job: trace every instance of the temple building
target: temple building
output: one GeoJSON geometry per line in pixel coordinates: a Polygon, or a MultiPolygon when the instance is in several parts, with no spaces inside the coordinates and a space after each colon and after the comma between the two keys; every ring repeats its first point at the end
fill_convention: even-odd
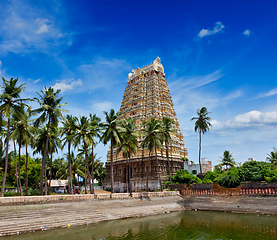
{"type": "MultiPolygon", "coordinates": [[[[172,119],[175,123],[174,127],[176,131],[172,135],[172,141],[169,146],[169,153],[171,172],[172,176],[179,170],[184,168],[184,162],[182,158],[187,158],[188,154],[178,122],[167,82],[165,78],[164,68],[158,56],[153,62],[141,68],[134,69],[128,76],[128,80],[121,105],[119,121],[126,118],[135,119],[135,123],[142,127],[143,121],[148,121],[152,118],[161,120],[165,117],[172,119]]],[[[158,176],[159,169],[162,181],[167,180],[168,172],[168,164],[166,156],[166,151],[165,147],[157,150],[158,165],[157,167],[155,151],[151,151],[150,159],[148,149],[143,149],[139,146],[136,155],[132,154],[131,159],[131,167],[130,178],[133,191],[137,191],[146,190],[146,184],[147,170],[149,175],[149,189],[156,190],[160,188],[158,176]],[[150,169],[147,168],[150,160],[150,169]]],[[[126,192],[126,159],[121,152],[117,154],[117,150],[114,149],[113,157],[114,183],[114,189],[118,192],[126,192]]],[[[110,188],[110,152],[108,150],[106,167],[107,171],[107,177],[104,182],[104,188],[110,188]]],[[[139,139],[140,144],[143,139],[139,139]]]]}

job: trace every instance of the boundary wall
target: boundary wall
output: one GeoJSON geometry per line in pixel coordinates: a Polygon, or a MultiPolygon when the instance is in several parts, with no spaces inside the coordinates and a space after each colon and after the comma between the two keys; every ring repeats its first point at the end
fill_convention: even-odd
{"type": "Polygon", "coordinates": [[[90,200],[110,200],[117,199],[140,198],[162,197],[167,196],[174,196],[179,195],[179,191],[166,191],[162,192],[135,192],[130,194],[128,193],[111,193],[103,194],[105,193],[99,194],[87,194],[65,195],[56,195],[34,196],[29,196],[7,197],[0,197],[0,205],[6,205],[29,204],[35,204],[59,202],[81,201],[90,200]]]}
{"type": "Polygon", "coordinates": [[[226,188],[221,186],[217,183],[203,184],[192,184],[188,186],[186,184],[182,184],[172,185],[172,189],[178,189],[181,195],[269,195],[274,196],[272,195],[277,195],[277,183],[257,182],[242,182],[238,187],[234,188],[226,188]]]}

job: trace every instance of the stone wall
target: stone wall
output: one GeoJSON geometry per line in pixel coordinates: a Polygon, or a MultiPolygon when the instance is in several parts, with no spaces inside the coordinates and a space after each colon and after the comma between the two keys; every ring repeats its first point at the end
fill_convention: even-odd
{"type": "Polygon", "coordinates": [[[135,192],[130,195],[129,193],[117,193],[109,194],[111,193],[95,194],[89,194],[67,195],[55,195],[37,196],[33,196],[11,197],[0,197],[0,205],[6,205],[29,204],[34,204],[60,202],[80,201],[91,200],[103,200],[116,199],[139,198],[159,197],[170,196],[174,196],[179,195],[179,191],[166,191],[162,192],[135,192]]]}

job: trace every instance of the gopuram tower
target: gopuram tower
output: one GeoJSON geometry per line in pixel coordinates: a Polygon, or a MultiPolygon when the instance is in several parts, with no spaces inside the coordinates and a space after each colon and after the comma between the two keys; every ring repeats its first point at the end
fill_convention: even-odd
{"type": "MultiPolygon", "coordinates": [[[[172,176],[179,170],[184,168],[184,163],[182,157],[187,158],[188,154],[178,122],[167,82],[165,78],[164,69],[158,56],[153,62],[141,68],[134,69],[128,76],[128,80],[121,105],[119,121],[126,118],[135,119],[135,122],[141,129],[143,121],[148,121],[152,118],[161,120],[165,117],[172,119],[175,123],[174,127],[176,131],[172,135],[172,141],[169,146],[169,155],[171,171],[172,176]]],[[[157,150],[158,165],[157,167],[155,151],[151,151],[150,159],[149,158],[149,153],[148,149],[143,149],[139,146],[136,155],[131,154],[131,168],[130,175],[132,191],[137,191],[146,190],[147,170],[149,175],[149,188],[152,190],[159,189],[160,187],[158,176],[159,169],[162,180],[167,180],[168,170],[168,165],[165,147],[157,150]],[[150,161],[150,169],[147,168],[150,161]]],[[[114,149],[113,157],[114,181],[114,190],[118,192],[126,192],[126,159],[121,152],[117,154],[117,150],[114,149]]],[[[110,152],[108,150],[106,167],[107,171],[107,177],[104,182],[105,188],[110,188],[110,152]]],[[[143,139],[139,139],[140,144],[143,139]]]]}

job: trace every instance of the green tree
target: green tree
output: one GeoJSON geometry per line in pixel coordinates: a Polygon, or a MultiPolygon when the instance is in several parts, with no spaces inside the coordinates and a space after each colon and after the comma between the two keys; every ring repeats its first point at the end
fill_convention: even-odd
{"type": "Polygon", "coordinates": [[[226,167],[226,171],[228,166],[232,167],[236,166],[235,158],[233,158],[233,154],[231,153],[230,152],[230,151],[225,150],[223,153],[223,157],[221,157],[221,160],[218,160],[222,162],[218,165],[221,166],[225,165],[226,167]]]}
{"type": "Polygon", "coordinates": [[[225,171],[218,175],[214,180],[214,182],[216,182],[220,185],[224,187],[230,188],[234,188],[240,185],[242,179],[239,170],[236,168],[230,168],[226,173],[225,171]]]}
{"type": "Polygon", "coordinates": [[[178,171],[177,171],[175,175],[172,178],[173,183],[178,184],[186,184],[188,185],[194,183],[201,183],[201,179],[200,179],[187,171],[187,170],[182,169],[178,171]]]}
{"type": "Polygon", "coordinates": [[[8,155],[10,128],[10,123],[11,117],[14,112],[20,114],[19,110],[21,104],[30,99],[21,99],[20,96],[21,94],[24,90],[24,85],[26,84],[22,84],[18,86],[18,78],[16,79],[11,78],[9,81],[2,77],[3,83],[3,87],[2,85],[3,92],[0,96],[0,112],[8,119],[7,124],[6,143],[6,147],[5,166],[3,179],[0,197],[4,197],[4,191],[7,173],[8,163],[8,155]]]}
{"type": "Polygon", "coordinates": [[[26,156],[25,167],[25,175],[26,173],[25,182],[25,195],[28,195],[28,146],[32,146],[34,142],[34,137],[36,130],[36,128],[32,126],[32,116],[33,118],[32,112],[30,107],[28,107],[26,111],[25,111],[21,120],[22,122],[23,131],[22,134],[22,144],[25,145],[26,156]]]}
{"type": "Polygon", "coordinates": [[[120,144],[121,142],[121,135],[119,129],[119,124],[118,117],[120,113],[119,112],[115,113],[114,109],[111,109],[109,113],[105,111],[104,111],[106,122],[103,126],[105,130],[105,131],[102,135],[100,140],[104,143],[105,146],[110,140],[110,148],[111,160],[110,169],[111,187],[111,192],[114,193],[114,186],[113,167],[113,150],[117,143],[120,144]]]}
{"type": "Polygon", "coordinates": [[[194,128],[195,132],[199,131],[199,162],[201,177],[203,176],[201,162],[201,134],[203,134],[207,132],[212,125],[209,121],[212,119],[207,115],[211,112],[208,112],[206,107],[202,107],[201,109],[197,109],[197,117],[193,117],[191,120],[191,121],[196,120],[195,122],[195,126],[194,128]]]}
{"type": "Polygon", "coordinates": [[[15,159],[16,178],[18,179],[18,187],[20,195],[21,196],[23,196],[22,189],[21,176],[20,172],[21,166],[21,156],[22,140],[24,132],[24,117],[25,113],[24,108],[25,106],[22,104],[20,104],[17,113],[13,112],[11,120],[11,125],[13,126],[13,130],[10,136],[10,138],[15,142],[13,143],[17,142],[18,146],[18,157],[19,155],[18,166],[16,158],[15,159]]]}
{"type": "Polygon", "coordinates": [[[134,124],[135,120],[136,119],[127,118],[122,121],[120,130],[122,135],[122,140],[118,148],[118,152],[123,151],[123,156],[128,157],[129,161],[128,166],[127,163],[127,159],[126,162],[126,176],[127,182],[126,180],[127,188],[127,193],[129,189],[130,194],[132,192],[130,180],[131,166],[131,153],[136,154],[136,153],[138,146],[138,142],[137,140],[139,136],[139,134],[137,130],[138,129],[138,125],[134,124]]]}
{"type": "Polygon", "coordinates": [[[85,178],[84,170],[84,166],[83,162],[84,162],[82,157],[78,156],[75,157],[73,152],[71,153],[72,165],[72,170],[73,176],[78,176],[78,180],[79,182],[79,177],[85,178]]]}
{"type": "Polygon", "coordinates": [[[88,151],[89,145],[93,142],[93,138],[91,132],[91,127],[89,118],[88,118],[84,116],[80,116],[80,117],[77,121],[76,125],[75,144],[83,144],[83,148],[85,157],[85,192],[87,195],[87,188],[86,190],[87,180],[87,175],[88,177],[90,189],[90,193],[92,193],[92,189],[91,182],[90,173],[88,165],[88,151]]]}
{"type": "Polygon", "coordinates": [[[163,138],[162,140],[161,127],[161,121],[157,120],[158,119],[151,118],[150,121],[144,121],[143,124],[142,132],[144,136],[144,139],[141,144],[143,148],[147,148],[149,151],[149,158],[147,176],[147,191],[149,190],[148,183],[149,174],[150,168],[151,157],[151,152],[154,148],[155,152],[156,160],[156,165],[160,184],[161,192],[162,190],[162,185],[161,181],[157,155],[157,148],[161,148],[162,146],[163,138]]]}
{"type": "Polygon", "coordinates": [[[92,152],[90,152],[89,157],[89,167],[93,168],[91,167],[92,163],[93,163],[94,175],[95,179],[102,185],[103,180],[105,179],[106,173],[104,165],[104,163],[100,161],[100,157],[98,158],[96,153],[93,154],[93,161],[92,158],[92,152]]]}
{"type": "Polygon", "coordinates": [[[91,166],[92,182],[92,189],[91,193],[94,194],[94,157],[94,148],[97,144],[96,137],[100,139],[101,135],[100,137],[101,129],[103,128],[103,124],[101,123],[101,119],[94,114],[90,114],[90,126],[91,144],[91,158],[90,158],[92,162],[91,166]]]}
{"type": "MultiPolygon", "coordinates": [[[[36,154],[40,153],[43,158],[45,151],[45,149],[48,149],[48,153],[47,156],[50,157],[50,162],[49,166],[50,170],[50,180],[51,182],[52,160],[52,155],[55,151],[56,153],[61,146],[61,144],[60,140],[58,137],[60,133],[58,128],[54,125],[51,124],[49,127],[44,126],[41,128],[37,129],[37,132],[35,137],[36,141],[33,146],[34,150],[33,153],[36,154]]],[[[46,169],[46,165],[45,163],[44,169],[43,176],[45,179],[44,184],[45,182],[45,195],[47,195],[47,180],[46,169]]],[[[43,169],[43,165],[42,163],[42,167],[43,169]]]]}
{"type": "MultiPolygon", "coordinates": [[[[61,149],[62,145],[60,138],[59,139],[60,133],[60,129],[52,126],[51,124],[48,132],[49,136],[48,147],[48,155],[50,158],[49,175],[49,192],[50,194],[51,187],[52,173],[52,169],[53,155],[54,153],[58,153],[59,149],[61,149]]],[[[47,188],[47,185],[46,186],[47,188]]]]}
{"type": "Polygon", "coordinates": [[[34,115],[35,114],[42,114],[35,120],[34,124],[36,128],[37,127],[45,122],[47,122],[46,139],[46,147],[43,154],[42,161],[42,168],[40,182],[40,194],[43,195],[43,180],[45,169],[45,160],[47,153],[48,148],[49,134],[48,135],[50,124],[57,128],[59,119],[63,118],[62,116],[62,112],[66,111],[65,110],[61,108],[68,103],[61,103],[63,97],[58,97],[58,93],[59,94],[61,90],[59,90],[55,91],[52,87],[46,88],[45,86],[44,90],[41,90],[40,93],[36,92],[39,96],[39,98],[34,98],[39,102],[40,106],[38,109],[33,110],[34,115]]]}
{"type": "Polygon", "coordinates": [[[161,129],[161,133],[163,138],[163,142],[165,143],[166,150],[166,154],[168,166],[168,171],[170,182],[170,186],[172,185],[171,174],[171,169],[170,165],[168,149],[169,145],[172,140],[171,135],[176,131],[174,127],[174,121],[166,117],[163,117],[162,122],[161,129]]]}
{"type": "Polygon", "coordinates": [[[276,164],[277,166],[277,150],[274,146],[273,150],[274,151],[272,151],[268,154],[266,155],[268,155],[266,159],[266,160],[271,162],[272,163],[276,164]]]}
{"type": "Polygon", "coordinates": [[[74,137],[76,133],[76,131],[77,125],[76,127],[77,118],[72,116],[73,115],[67,115],[63,121],[62,123],[63,125],[62,129],[61,136],[64,136],[63,141],[63,149],[66,143],[67,144],[68,150],[68,178],[69,184],[68,182],[69,189],[69,193],[72,194],[73,194],[72,175],[71,156],[71,144],[73,140],[74,142],[74,137]]]}

